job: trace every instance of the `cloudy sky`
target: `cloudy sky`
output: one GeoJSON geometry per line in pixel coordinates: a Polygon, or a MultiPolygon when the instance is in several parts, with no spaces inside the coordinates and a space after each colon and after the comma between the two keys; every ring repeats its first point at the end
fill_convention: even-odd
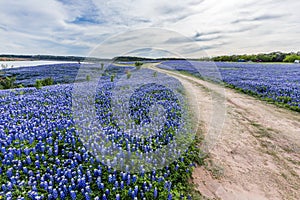
{"type": "Polygon", "coordinates": [[[154,0],[59,0],[17,0],[13,1],[0,0],[0,54],[41,54],[94,56],[105,57],[113,57],[117,55],[167,56],[174,55],[190,57],[211,56],[225,54],[235,54],[280,51],[288,52],[300,50],[300,11],[300,0],[247,0],[243,1],[237,0],[154,0]]]}

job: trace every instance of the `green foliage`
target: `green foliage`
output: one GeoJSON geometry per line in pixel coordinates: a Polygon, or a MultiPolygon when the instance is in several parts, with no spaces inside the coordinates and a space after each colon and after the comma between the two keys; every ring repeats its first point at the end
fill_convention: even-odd
{"type": "Polygon", "coordinates": [[[23,90],[19,92],[19,95],[24,95],[25,93],[23,90]]]}
{"type": "Polygon", "coordinates": [[[152,60],[154,59],[139,57],[124,56],[120,56],[118,57],[113,58],[114,62],[126,62],[137,61],[152,60]]]}
{"type": "Polygon", "coordinates": [[[18,86],[17,84],[17,88],[24,88],[23,84],[19,84],[18,86]]]}
{"type": "Polygon", "coordinates": [[[40,81],[42,81],[42,85],[44,86],[53,85],[54,81],[51,77],[47,77],[49,78],[46,78],[42,80],[40,81]]]}
{"type": "Polygon", "coordinates": [[[300,55],[292,54],[291,55],[287,55],[283,61],[284,62],[294,62],[296,60],[300,60],[300,55]]]}
{"type": "Polygon", "coordinates": [[[90,81],[91,79],[90,75],[87,75],[86,78],[87,81],[90,81]]]}
{"type": "Polygon", "coordinates": [[[43,85],[42,82],[42,80],[37,79],[34,86],[37,88],[35,89],[41,89],[43,85]]]}
{"type": "Polygon", "coordinates": [[[282,101],[280,102],[284,102],[282,103],[286,104],[292,101],[292,98],[287,96],[279,96],[276,98],[282,101]]]}
{"type": "Polygon", "coordinates": [[[135,66],[137,70],[141,69],[141,66],[144,64],[142,62],[136,61],[135,64],[135,66]]]}
{"type": "Polygon", "coordinates": [[[101,63],[101,70],[105,69],[104,68],[104,63],[101,63]]]}
{"type": "Polygon", "coordinates": [[[52,85],[54,84],[54,80],[50,77],[46,78],[41,80],[37,79],[34,86],[38,89],[40,89],[44,86],[52,85]]]}
{"type": "Polygon", "coordinates": [[[130,71],[126,71],[127,79],[130,79],[131,75],[131,72],[130,71]]]}
{"type": "Polygon", "coordinates": [[[209,59],[214,61],[231,62],[237,62],[241,61],[245,62],[249,61],[256,62],[294,62],[294,60],[297,60],[297,57],[295,58],[294,56],[299,56],[298,59],[299,61],[300,57],[298,54],[292,53],[286,54],[288,53],[276,52],[271,52],[273,53],[258,54],[246,55],[248,54],[240,55],[227,55],[214,57],[211,59],[209,59]],[[286,57],[289,57],[292,56],[292,59],[287,59],[286,61],[286,57]]]}
{"type": "MultiPolygon", "coordinates": [[[[19,88],[23,88],[25,87],[21,84],[15,85],[16,77],[14,76],[10,77],[6,76],[8,77],[0,77],[0,89],[8,89],[19,88]]],[[[50,77],[46,78],[41,80],[37,79],[34,85],[34,87],[36,87],[38,89],[42,88],[42,86],[52,85],[54,84],[54,80],[50,77]]]]}
{"type": "Polygon", "coordinates": [[[114,74],[110,76],[111,83],[112,81],[113,83],[115,76],[115,75],[114,74]]]}
{"type": "Polygon", "coordinates": [[[157,77],[157,73],[156,71],[153,73],[153,77],[157,77]]]}
{"type": "Polygon", "coordinates": [[[6,78],[1,78],[0,81],[0,89],[11,89],[16,87],[14,83],[16,81],[16,77],[4,77],[6,78]]]}

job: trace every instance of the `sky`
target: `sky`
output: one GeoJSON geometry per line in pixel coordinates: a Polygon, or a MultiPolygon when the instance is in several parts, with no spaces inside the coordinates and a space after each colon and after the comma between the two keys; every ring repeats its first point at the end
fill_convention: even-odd
{"type": "Polygon", "coordinates": [[[149,0],[145,1],[139,0],[27,0],[0,0],[0,54],[39,54],[93,56],[105,58],[110,58],[121,55],[130,55],[154,57],[197,57],[223,55],[259,53],[279,51],[285,52],[300,51],[300,22],[300,1],[296,0],[212,0],[149,0]]]}

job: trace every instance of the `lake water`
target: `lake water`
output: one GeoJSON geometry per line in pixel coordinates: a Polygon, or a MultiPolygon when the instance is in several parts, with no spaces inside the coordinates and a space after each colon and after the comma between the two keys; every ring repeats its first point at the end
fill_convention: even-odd
{"type": "Polygon", "coordinates": [[[7,66],[7,68],[11,68],[13,65],[13,68],[24,67],[32,66],[45,65],[53,64],[68,63],[76,63],[78,62],[66,61],[45,61],[41,60],[39,61],[0,61],[0,69],[2,69],[3,65],[7,66]]]}

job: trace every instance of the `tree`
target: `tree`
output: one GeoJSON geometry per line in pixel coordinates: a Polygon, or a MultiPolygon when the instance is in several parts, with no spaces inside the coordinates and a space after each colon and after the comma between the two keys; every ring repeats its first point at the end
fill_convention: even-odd
{"type": "Polygon", "coordinates": [[[295,54],[290,54],[292,55],[287,55],[283,61],[284,62],[294,62],[296,60],[300,60],[300,56],[295,54]]]}

